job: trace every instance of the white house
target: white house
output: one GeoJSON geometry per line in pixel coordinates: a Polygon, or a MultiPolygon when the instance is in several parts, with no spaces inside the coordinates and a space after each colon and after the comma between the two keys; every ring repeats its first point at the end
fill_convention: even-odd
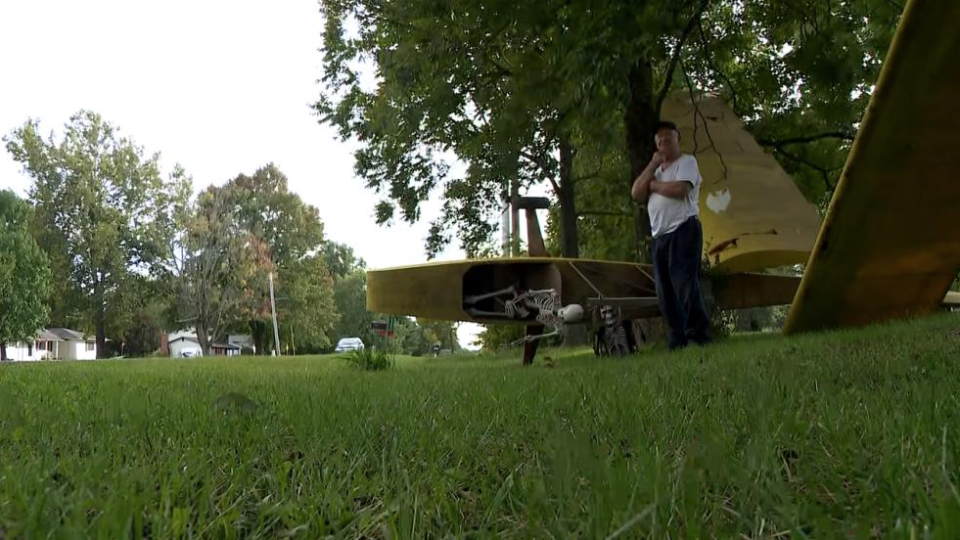
{"type": "Polygon", "coordinates": [[[7,344],[7,358],[16,361],[66,360],[94,360],[97,356],[96,343],[94,338],[73,330],[62,328],[50,328],[42,331],[34,341],[29,343],[7,344]]]}
{"type": "MultiPolygon", "coordinates": [[[[174,332],[167,335],[167,341],[170,357],[174,358],[202,356],[202,350],[195,332],[191,330],[174,332]]],[[[241,350],[239,346],[230,344],[216,343],[210,343],[211,354],[217,356],[234,356],[239,355],[241,350]]]]}
{"type": "Polygon", "coordinates": [[[252,338],[249,334],[232,334],[227,336],[227,343],[240,348],[240,350],[247,349],[254,354],[256,353],[256,347],[252,338]]]}
{"type": "Polygon", "coordinates": [[[76,331],[64,328],[53,328],[46,331],[59,337],[60,341],[53,341],[54,349],[54,358],[61,360],[95,360],[97,356],[96,342],[94,337],[85,335],[76,331]]]}

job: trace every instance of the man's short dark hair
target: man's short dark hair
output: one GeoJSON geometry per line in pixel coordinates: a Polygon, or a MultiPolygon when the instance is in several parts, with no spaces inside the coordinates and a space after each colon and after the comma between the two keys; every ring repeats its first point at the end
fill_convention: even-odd
{"type": "Polygon", "coordinates": [[[664,128],[668,128],[679,133],[679,131],[675,123],[670,121],[665,120],[661,120],[656,123],[654,129],[654,133],[657,133],[660,129],[664,128]]]}

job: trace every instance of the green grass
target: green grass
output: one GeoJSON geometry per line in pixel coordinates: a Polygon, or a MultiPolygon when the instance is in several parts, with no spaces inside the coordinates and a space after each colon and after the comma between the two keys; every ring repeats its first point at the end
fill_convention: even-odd
{"type": "Polygon", "coordinates": [[[672,354],[653,352],[623,361],[548,351],[556,367],[520,368],[517,358],[397,359],[396,368],[376,373],[354,369],[338,357],[119,361],[0,366],[0,538],[29,537],[273,538],[366,537],[740,537],[912,537],[960,535],[960,317],[949,315],[870,329],[788,339],[770,335],[734,338],[717,346],[672,354]]]}

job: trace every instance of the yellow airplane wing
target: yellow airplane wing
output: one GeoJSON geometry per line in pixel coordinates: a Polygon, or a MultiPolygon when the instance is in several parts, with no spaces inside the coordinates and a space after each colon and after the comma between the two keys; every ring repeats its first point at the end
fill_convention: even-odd
{"type": "MultiPolygon", "coordinates": [[[[577,304],[589,312],[603,305],[619,306],[625,318],[655,317],[660,315],[652,273],[652,267],[635,263],[547,257],[517,257],[511,258],[447,261],[367,271],[367,309],[376,312],[438,320],[466,321],[480,323],[531,324],[532,315],[509,317],[503,313],[503,302],[513,297],[510,289],[520,291],[552,289],[556,292],[562,305],[577,304]]],[[[757,274],[732,274],[708,278],[709,296],[719,308],[729,309],[789,304],[796,292],[800,278],[757,274]]]]}
{"type": "Polygon", "coordinates": [[[787,333],[867,324],[895,318],[927,314],[938,309],[960,266],[960,51],[960,1],[912,0],[908,1],[856,139],[847,160],[785,327],[787,333]]]}

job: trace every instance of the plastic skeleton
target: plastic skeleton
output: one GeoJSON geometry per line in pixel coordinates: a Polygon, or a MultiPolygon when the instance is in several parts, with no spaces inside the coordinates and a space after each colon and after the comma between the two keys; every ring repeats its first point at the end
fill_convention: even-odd
{"type": "Polygon", "coordinates": [[[527,342],[557,335],[561,333],[564,324],[577,322],[582,318],[583,312],[582,307],[576,304],[562,306],[558,295],[554,289],[530,290],[520,293],[515,287],[511,286],[501,290],[486,294],[469,296],[464,297],[464,304],[471,306],[465,310],[473,317],[503,317],[509,319],[526,319],[534,312],[536,321],[553,329],[550,333],[533,336],[527,336],[513,343],[527,342]],[[473,306],[479,302],[493,298],[499,298],[505,307],[503,312],[479,310],[473,306]],[[505,299],[500,297],[511,297],[505,299]]]}
{"type": "Polygon", "coordinates": [[[630,353],[631,349],[627,334],[627,330],[621,318],[621,314],[618,308],[611,306],[602,306],[600,310],[601,317],[604,323],[604,327],[602,335],[598,336],[603,342],[602,344],[607,354],[618,356],[622,356],[630,353]]]}

